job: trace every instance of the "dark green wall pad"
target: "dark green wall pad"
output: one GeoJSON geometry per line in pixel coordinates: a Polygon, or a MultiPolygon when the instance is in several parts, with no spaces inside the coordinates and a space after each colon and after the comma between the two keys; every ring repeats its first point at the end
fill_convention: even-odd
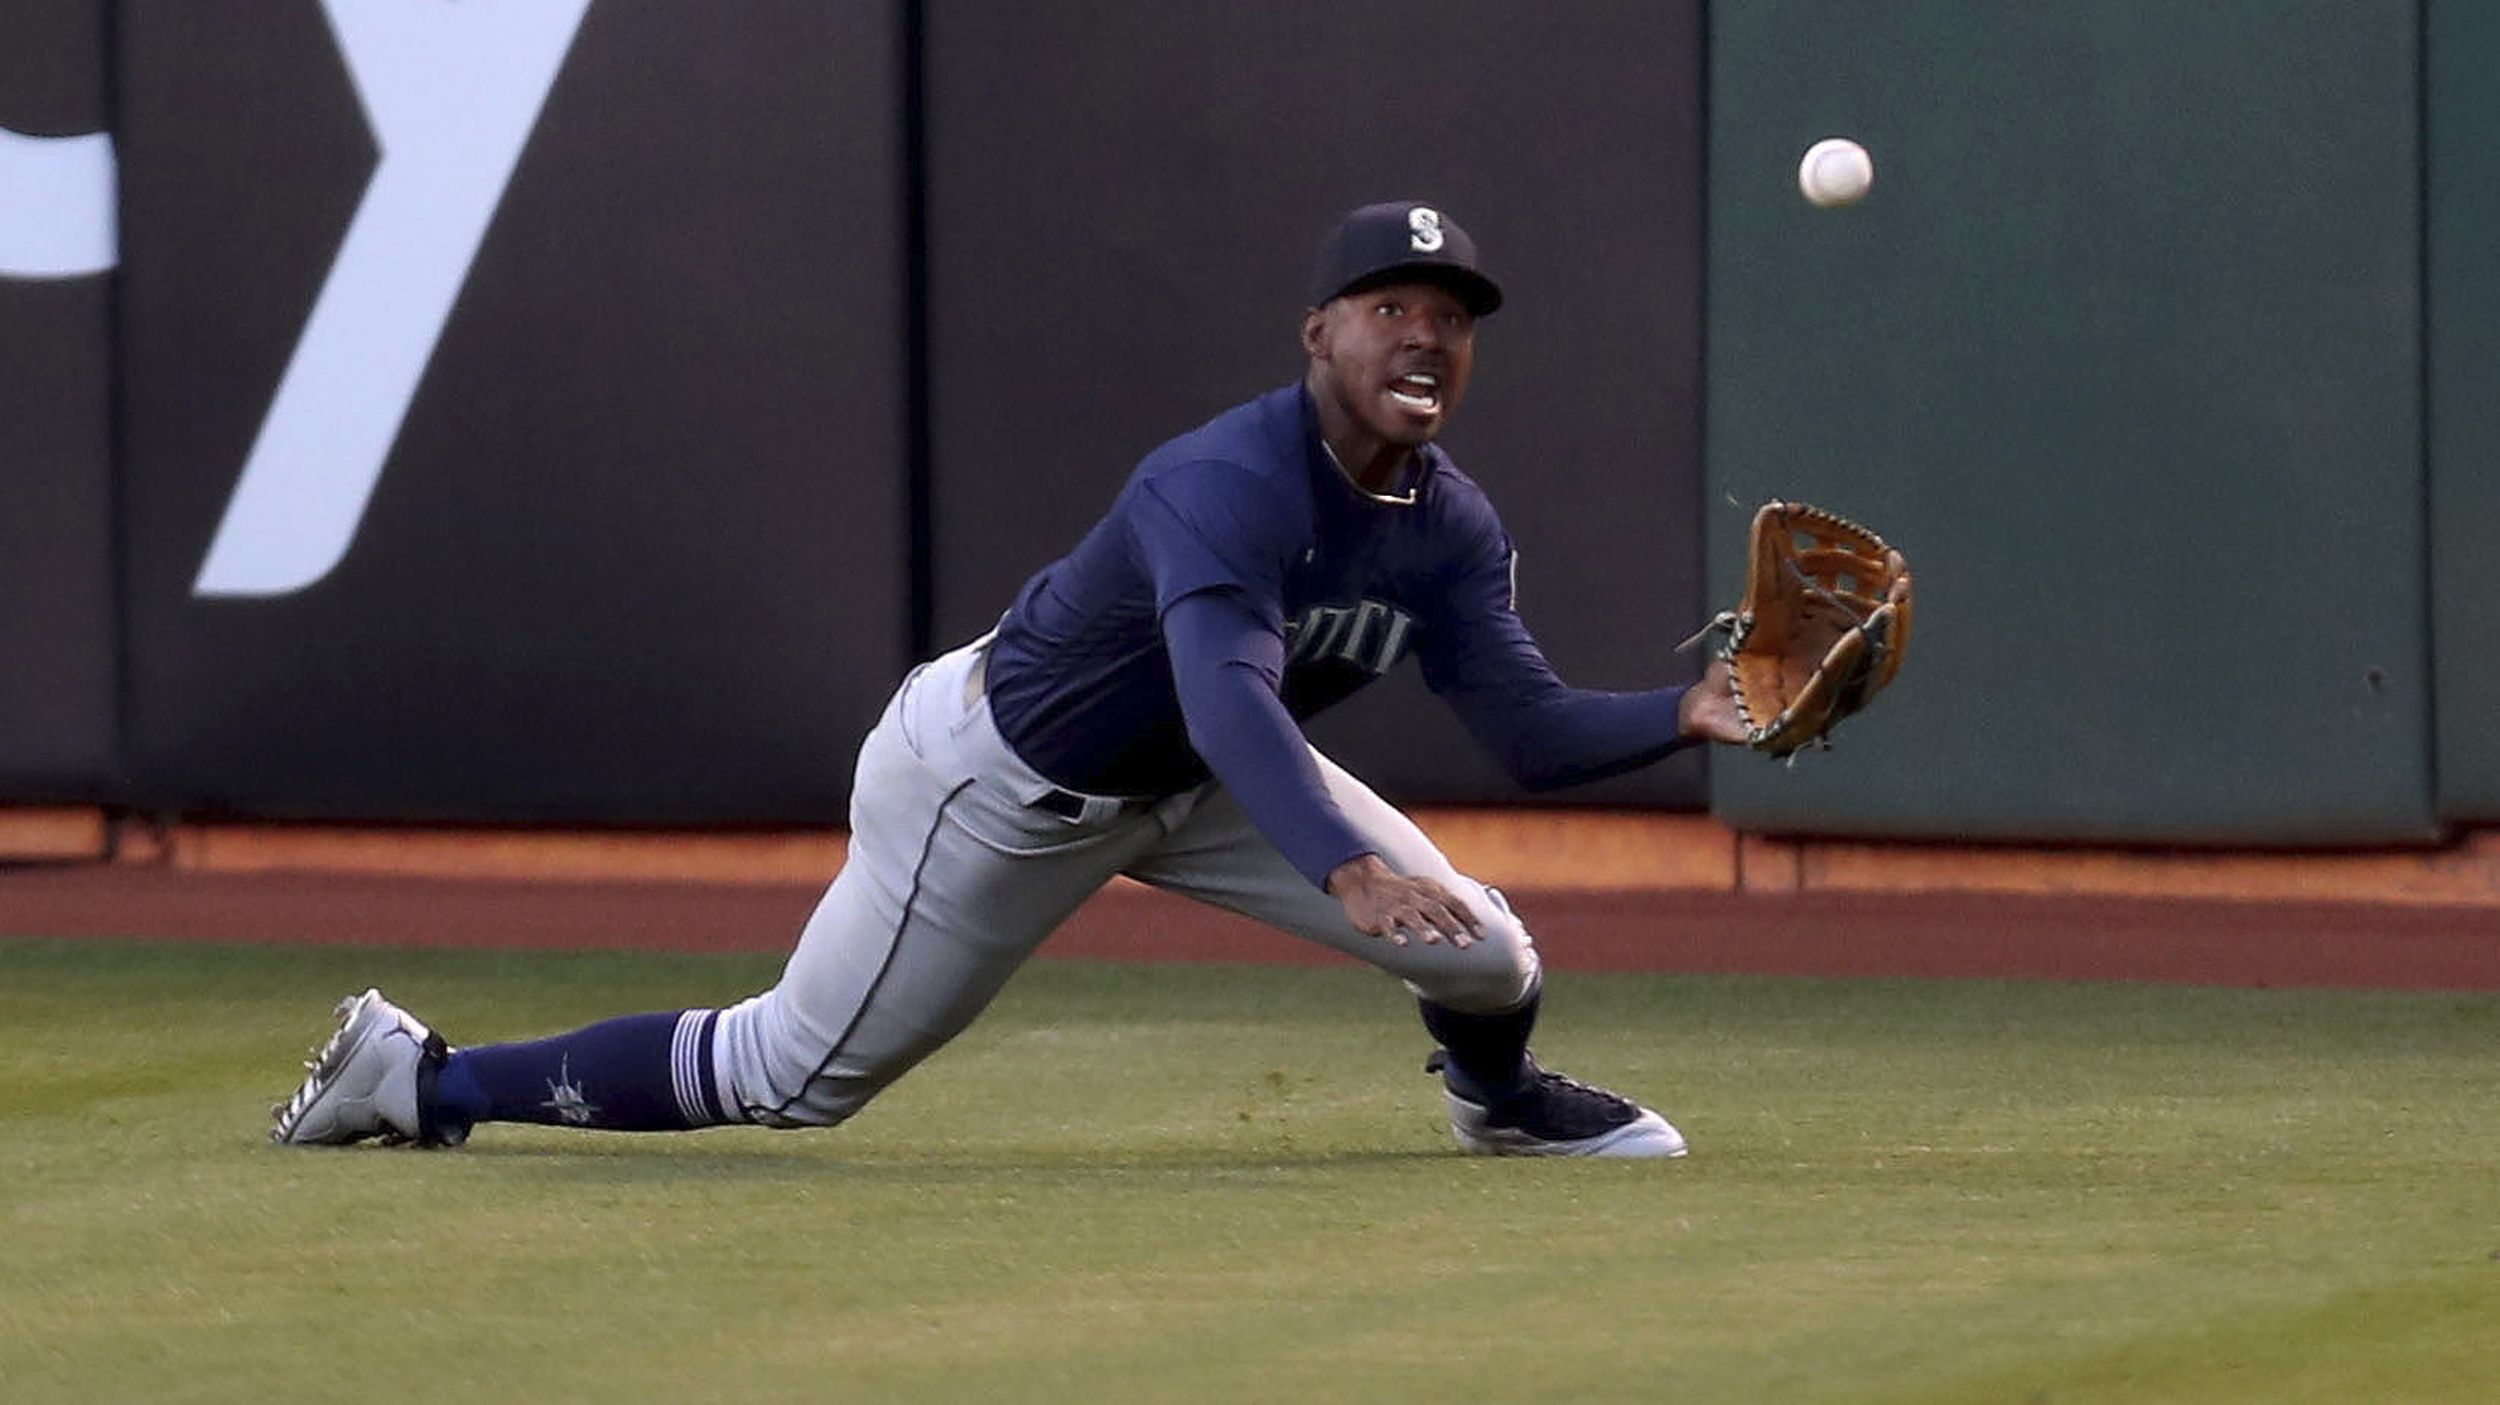
{"type": "Polygon", "coordinates": [[[2481,0],[2432,0],[2429,6],[2427,225],[2432,586],[2440,813],[2452,821],[2500,821],[2500,575],[2492,569],[2500,511],[2500,263],[2493,258],[2500,225],[2500,12],[2481,0]]]}
{"type": "Polygon", "coordinates": [[[2107,1],[2050,7],[1797,2],[1714,8],[1707,355],[1711,586],[1733,599],[1751,504],[1792,495],[1863,519],[1907,550],[1922,592],[1917,637],[1901,680],[1827,752],[1786,765],[1727,755],[1713,768],[1714,807],[1735,825],[1772,832],[2304,845],[2432,839],[2419,261],[2418,16],[2413,4],[2107,1]],[[1820,211],[1799,199],[1794,164],[1812,140],[1838,132],[1868,143],[1879,174],[1864,205],[1820,211]]]}

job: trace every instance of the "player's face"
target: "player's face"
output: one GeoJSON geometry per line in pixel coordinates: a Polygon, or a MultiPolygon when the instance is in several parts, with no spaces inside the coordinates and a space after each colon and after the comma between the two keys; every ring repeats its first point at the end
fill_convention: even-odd
{"type": "Polygon", "coordinates": [[[1357,429],[1388,444],[1411,447],[1431,441],[1462,402],[1472,369],[1475,318],[1450,290],[1427,282],[1404,282],[1339,297],[1305,317],[1304,342],[1316,370],[1315,387],[1333,400],[1357,429]]]}

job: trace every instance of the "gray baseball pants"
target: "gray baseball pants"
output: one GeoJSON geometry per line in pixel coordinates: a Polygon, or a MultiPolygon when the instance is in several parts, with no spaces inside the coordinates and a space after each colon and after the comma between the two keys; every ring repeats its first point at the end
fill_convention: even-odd
{"type": "Polygon", "coordinates": [[[1415,941],[1403,946],[1355,930],[1336,899],[1314,888],[1261,834],[1216,782],[1150,804],[1080,796],[1074,801],[1018,758],[999,735],[979,683],[987,637],[914,669],[863,744],[855,775],[848,860],[807,923],[777,985],[724,1011],[714,1033],[714,1070],[723,1107],[756,1123],[787,1127],[838,1124],[969,1024],[1040,944],[1090,896],[1119,874],[1236,912],[1359,958],[1401,978],[1419,996],[1458,1011],[1490,1013],[1514,1008],[1535,988],[1539,962],[1530,937],[1496,892],[1461,874],[1409,818],[1315,751],[1329,795],[1394,870],[1437,878],[1480,918],[1484,939],[1464,949],[1415,941]],[[1052,795],[1074,818],[1034,803],[1052,795]]]}

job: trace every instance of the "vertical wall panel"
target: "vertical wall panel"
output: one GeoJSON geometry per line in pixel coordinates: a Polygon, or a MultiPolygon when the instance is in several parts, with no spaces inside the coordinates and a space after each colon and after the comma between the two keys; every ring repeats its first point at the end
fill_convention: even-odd
{"type": "MultiPolygon", "coordinates": [[[[411,122],[394,197],[372,205],[392,102],[359,101],[359,68],[396,77],[399,112],[424,93],[483,105],[511,86],[514,53],[495,27],[539,23],[563,7],[356,7],[378,37],[343,37],[310,0],[235,23],[218,6],[134,5],[124,19],[127,385],[135,751],[148,797],[166,805],[275,814],[648,821],[839,819],[853,753],[904,664],[897,37],[892,6],[783,0],[721,8],[600,0],[573,36],[450,310],[344,557],[301,589],[202,594],[202,566],[359,211],[386,222],[385,263],[420,270],[462,195],[475,132],[462,121],[411,122]]],[[[376,309],[396,295],[395,273],[341,305],[340,392],[312,404],[310,473],[321,480],[355,465],[351,415],[409,344],[376,309]]],[[[274,540],[324,529],[310,492],[282,500],[274,540]]]]}
{"type": "MultiPolygon", "coordinates": [[[[1302,374],[1297,331],[1312,244],[1339,212],[1366,201],[1412,197],[1438,200],[1475,235],[1512,301],[1479,329],[1476,381],[1443,443],[1492,494],[1521,548],[1522,611],[1568,679],[1589,686],[1652,687],[1691,669],[1668,649],[1699,617],[1698,418],[1700,202],[1699,3],[1521,6],[1465,0],[1418,14],[1393,7],[1179,3],[1098,8],[932,0],[928,7],[932,382],[937,627],[943,643],[987,628],[1027,574],[1075,542],[1145,451],[1240,401],[1302,374]]],[[[1314,727],[1320,742],[1384,791],[1415,800],[1517,796],[1406,669],[1314,727]]],[[[1563,798],[1698,804],[1701,759],[1690,757],[1563,798]]]]}
{"type": "Polygon", "coordinates": [[[2500,821],[2500,574],[2492,571],[2492,524],[2500,521],[2500,262],[2493,258],[2495,231],[2500,229],[2500,9],[2464,0],[2433,0],[2429,5],[2427,220],[2433,649],[2437,678],[2439,800],[2442,817],[2456,821],[2500,821]]]}
{"type": "MultiPolygon", "coordinates": [[[[1713,11],[1709,410],[1713,504],[1791,494],[1860,517],[1899,539],[1922,583],[1918,636],[1895,692],[1796,767],[1724,763],[1713,784],[1720,813],[1746,827],[1890,834],[2320,843],[2432,838],[2421,484],[2415,5],[2246,0],[2188,6],[2121,0],[2049,8],[1767,0],[1713,11]],[[1868,142],[1879,176],[1864,206],[1820,212],[1799,200],[1793,169],[1807,144],[1836,132],[1868,142]]],[[[1745,511],[1714,505],[1713,579],[1734,591],[1745,511]]]]}
{"type": "Polygon", "coordinates": [[[110,261],[112,215],[102,0],[13,0],[0,14],[0,801],[112,799],[118,766],[109,422],[111,274],[77,255],[90,250],[110,261]]]}

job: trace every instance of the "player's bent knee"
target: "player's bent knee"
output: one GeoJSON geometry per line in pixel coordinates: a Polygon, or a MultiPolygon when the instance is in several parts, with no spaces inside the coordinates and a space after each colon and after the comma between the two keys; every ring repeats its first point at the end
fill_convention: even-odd
{"type": "Polygon", "coordinates": [[[1539,968],[1532,948],[1521,947],[1518,959],[1498,965],[1480,964],[1463,969],[1408,978],[1408,983],[1419,996],[1451,1009],[1469,1013],[1493,1013],[1517,1008],[1535,989],[1539,968]]]}
{"type": "Polygon", "coordinates": [[[1461,960],[1432,962],[1429,968],[1408,973],[1407,982],[1419,996],[1449,1008],[1470,1013],[1490,1013],[1514,1009],[1534,991],[1542,967],[1532,939],[1497,890],[1486,888],[1487,901],[1478,913],[1482,930],[1481,939],[1458,954],[1461,960]]]}

